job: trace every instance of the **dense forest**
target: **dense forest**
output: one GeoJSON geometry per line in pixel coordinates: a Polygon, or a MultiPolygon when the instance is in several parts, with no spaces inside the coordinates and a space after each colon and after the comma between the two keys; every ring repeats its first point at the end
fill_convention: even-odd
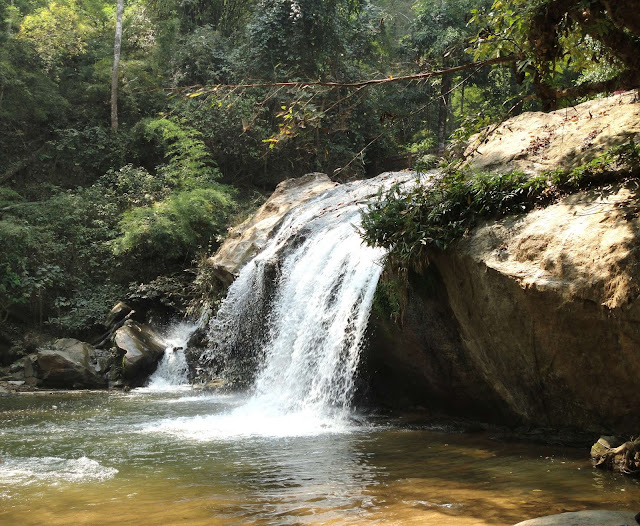
{"type": "Polygon", "coordinates": [[[374,175],[388,169],[434,167],[443,157],[459,155],[468,136],[518,111],[559,107],[602,92],[638,86],[640,17],[634,1],[583,0],[126,0],[122,14],[116,0],[8,0],[0,6],[0,344],[25,338],[25,327],[37,328],[39,333],[90,336],[113,303],[121,299],[180,311],[198,294],[198,262],[218,246],[229,226],[241,220],[280,181],[316,170],[341,181],[374,175]],[[116,30],[121,18],[121,44],[116,30]]]}

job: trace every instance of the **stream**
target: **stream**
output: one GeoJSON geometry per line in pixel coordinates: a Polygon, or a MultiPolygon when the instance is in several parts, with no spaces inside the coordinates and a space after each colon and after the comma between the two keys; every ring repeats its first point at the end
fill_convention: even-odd
{"type": "Polygon", "coordinates": [[[416,427],[359,412],[352,402],[371,306],[385,253],[363,245],[358,234],[361,207],[379,188],[393,184],[410,184],[416,177],[406,172],[342,185],[304,203],[288,214],[257,256],[243,267],[208,329],[210,345],[203,358],[224,379],[247,375],[248,390],[234,394],[204,392],[189,385],[183,349],[196,325],[180,324],[167,337],[166,355],[146,387],[127,392],[39,392],[0,397],[0,524],[43,525],[115,524],[264,525],[332,524],[509,525],[537,516],[589,508],[640,511],[640,485],[634,480],[592,469],[586,451],[500,441],[487,434],[463,434],[442,428],[416,427]]]}
{"type": "Polygon", "coordinates": [[[640,488],[637,481],[593,469],[583,450],[498,441],[485,434],[462,434],[427,428],[417,429],[354,414],[339,427],[306,429],[264,428],[241,421],[230,427],[230,416],[248,401],[240,395],[212,395],[177,386],[166,390],[137,389],[129,393],[110,392],[40,393],[0,398],[0,524],[42,525],[97,524],[201,525],[234,524],[423,524],[508,525],[539,515],[584,509],[640,509],[640,488]]]}

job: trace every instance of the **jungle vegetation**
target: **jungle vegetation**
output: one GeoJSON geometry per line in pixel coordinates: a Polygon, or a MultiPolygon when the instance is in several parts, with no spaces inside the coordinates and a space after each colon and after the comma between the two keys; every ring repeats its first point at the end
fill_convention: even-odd
{"type": "MultiPolygon", "coordinates": [[[[169,0],[10,0],[0,3],[0,340],[10,340],[30,327],[68,336],[90,335],[114,301],[122,299],[180,310],[186,305],[198,260],[216,248],[232,225],[284,179],[319,170],[341,181],[408,166],[430,167],[487,124],[525,110],[556,108],[595,94],[639,85],[640,13],[630,0],[169,0]]],[[[510,188],[520,180],[515,175],[499,183],[510,188]]],[[[460,176],[450,175],[455,191],[460,176]]]]}

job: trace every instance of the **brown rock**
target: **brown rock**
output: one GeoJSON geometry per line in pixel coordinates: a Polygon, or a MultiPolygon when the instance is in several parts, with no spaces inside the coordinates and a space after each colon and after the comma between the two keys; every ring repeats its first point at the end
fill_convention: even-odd
{"type": "Polygon", "coordinates": [[[150,327],[128,319],[123,326],[116,331],[113,344],[124,354],[122,362],[122,375],[125,381],[131,386],[141,385],[148,376],[154,371],[166,348],[166,344],[158,334],[150,327]]]}
{"type": "MultiPolygon", "coordinates": [[[[95,350],[90,344],[71,339],[62,339],[55,342],[51,349],[40,350],[37,354],[35,362],[35,375],[41,385],[47,387],[72,389],[81,388],[101,388],[106,387],[106,380],[95,372],[94,365],[96,359],[95,350]]],[[[31,365],[30,361],[28,356],[25,360],[25,370],[31,365]]]]}
{"type": "Polygon", "coordinates": [[[636,194],[624,188],[612,188],[607,195],[592,192],[581,192],[547,208],[489,223],[477,229],[445,253],[434,257],[470,359],[511,409],[526,421],[553,426],[570,426],[598,430],[608,427],[619,433],[637,433],[638,407],[634,400],[640,368],[640,246],[637,241],[640,234],[640,219],[627,220],[622,206],[640,207],[636,194]]]}
{"type": "Polygon", "coordinates": [[[279,184],[274,192],[252,217],[243,223],[231,230],[226,240],[213,257],[209,258],[208,262],[218,279],[227,286],[233,282],[241,267],[263,248],[270,234],[275,230],[289,210],[338,184],[331,181],[327,175],[319,173],[311,173],[299,178],[286,180],[279,184]]]}
{"type": "Polygon", "coordinates": [[[536,112],[525,113],[507,120],[493,132],[485,143],[477,144],[484,138],[477,136],[467,151],[467,155],[476,150],[469,160],[470,168],[482,171],[505,172],[516,169],[537,175],[546,170],[575,167],[593,158],[612,146],[626,142],[628,138],[640,132],[640,104],[636,104],[636,90],[613,96],[592,100],[574,107],[548,113],[536,112]]]}
{"type": "Polygon", "coordinates": [[[514,526],[610,526],[633,525],[638,524],[635,519],[635,513],[624,511],[596,510],[586,510],[582,511],[565,513],[532,519],[517,524],[514,526]]]}
{"type": "Polygon", "coordinates": [[[104,322],[104,326],[108,329],[112,328],[122,321],[131,313],[132,313],[133,309],[123,302],[118,302],[111,310],[107,316],[104,322]]]}

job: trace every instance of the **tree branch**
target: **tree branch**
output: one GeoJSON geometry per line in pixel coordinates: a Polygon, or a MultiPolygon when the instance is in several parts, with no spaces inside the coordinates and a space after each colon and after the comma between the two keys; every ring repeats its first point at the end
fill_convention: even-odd
{"type": "Polygon", "coordinates": [[[194,86],[170,89],[170,91],[187,91],[192,90],[191,95],[211,93],[220,89],[245,89],[275,87],[294,87],[301,88],[314,86],[334,88],[359,88],[368,86],[410,81],[414,80],[427,79],[455,73],[473,68],[480,68],[492,65],[502,64],[517,61],[520,57],[513,55],[502,57],[482,61],[474,62],[446,69],[396,77],[391,76],[381,79],[371,79],[363,81],[353,82],[304,81],[276,82],[237,84],[220,84],[212,87],[200,86],[194,86]]]}

